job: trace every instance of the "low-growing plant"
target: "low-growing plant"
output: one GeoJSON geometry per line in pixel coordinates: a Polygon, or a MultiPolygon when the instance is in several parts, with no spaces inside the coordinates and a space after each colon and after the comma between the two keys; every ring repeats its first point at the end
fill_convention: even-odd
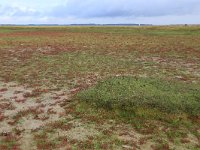
{"type": "Polygon", "coordinates": [[[77,99],[93,104],[98,107],[103,107],[107,109],[118,109],[126,111],[133,111],[140,107],[144,108],[157,109],[162,112],[172,113],[187,113],[191,115],[200,115],[200,87],[194,84],[189,85],[185,83],[181,83],[170,81],[166,81],[158,79],[144,78],[136,78],[128,76],[122,76],[120,77],[112,77],[104,81],[100,81],[97,85],[81,92],[77,94],[77,99]]]}

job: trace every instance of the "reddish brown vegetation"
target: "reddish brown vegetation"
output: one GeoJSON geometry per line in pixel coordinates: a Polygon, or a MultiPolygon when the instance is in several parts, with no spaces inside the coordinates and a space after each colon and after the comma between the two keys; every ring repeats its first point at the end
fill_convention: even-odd
{"type": "Polygon", "coordinates": [[[8,90],[7,88],[2,88],[1,87],[0,92],[4,92],[8,90]]]}
{"type": "Polygon", "coordinates": [[[20,99],[19,99],[14,100],[18,103],[26,103],[24,102],[28,99],[22,98],[20,99]]]}

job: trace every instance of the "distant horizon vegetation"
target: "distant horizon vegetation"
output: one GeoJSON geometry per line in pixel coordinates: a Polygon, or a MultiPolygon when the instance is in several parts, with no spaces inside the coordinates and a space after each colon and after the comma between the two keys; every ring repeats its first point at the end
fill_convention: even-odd
{"type": "Polygon", "coordinates": [[[131,24],[127,23],[120,23],[114,24],[116,23],[111,24],[113,23],[109,24],[104,24],[88,23],[84,23],[78,24],[80,23],[68,24],[47,24],[43,23],[45,24],[0,24],[0,26],[199,26],[200,24],[169,24],[163,25],[159,24],[161,25],[155,24],[143,24],[129,23],[131,24]]]}

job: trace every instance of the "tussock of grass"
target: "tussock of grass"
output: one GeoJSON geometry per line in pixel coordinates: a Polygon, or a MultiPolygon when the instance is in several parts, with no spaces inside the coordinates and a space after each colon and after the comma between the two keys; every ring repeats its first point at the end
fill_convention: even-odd
{"type": "Polygon", "coordinates": [[[196,85],[181,83],[169,82],[156,79],[150,79],[127,77],[113,77],[103,81],[99,82],[96,86],[81,92],[76,97],[81,100],[86,101],[95,105],[98,107],[102,107],[110,109],[133,110],[136,108],[150,108],[157,109],[164,112],[175,113],[187,113],[191,115],[200,115],[200,87],[196,85]]]}

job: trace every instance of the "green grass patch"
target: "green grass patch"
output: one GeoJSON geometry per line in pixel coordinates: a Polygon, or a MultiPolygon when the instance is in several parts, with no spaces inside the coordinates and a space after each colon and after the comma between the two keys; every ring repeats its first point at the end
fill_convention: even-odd
{"type": "Polygon", "coordinates": [[[200,87],[194,84],[189,85],[185,83],[170,82],[157,79],[138,78],[130,77],[112,77],[104,81],[99,82],[96,86],[90,88],[77,94],[77,99],[93,104],[98,107],[101,107],[109,109],[118,109],[128,111],[136,110],[138,108],[143,108],[158,109],[159,111],[171,113],[187,113],[191,115],[200,115],[200,87]]]}

